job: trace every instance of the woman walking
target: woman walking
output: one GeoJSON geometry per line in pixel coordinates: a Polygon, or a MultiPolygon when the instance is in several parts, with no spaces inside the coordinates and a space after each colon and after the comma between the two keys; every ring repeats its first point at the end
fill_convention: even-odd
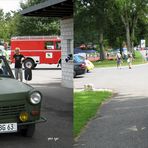
{"type": "Polygon", "coordinates": [[[131,53],[130,54],[129,52],[127,61],[129,69],[133,68],[132,67],[132,65],[133,57],[131,53]]]}

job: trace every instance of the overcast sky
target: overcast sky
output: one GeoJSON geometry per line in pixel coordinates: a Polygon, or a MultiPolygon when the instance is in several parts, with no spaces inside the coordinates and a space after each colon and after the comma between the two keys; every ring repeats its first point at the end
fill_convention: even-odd
{"type": "Polygon", "coordinates": [[[22,2],[27,1],[25,0],[0,0],[0,9],[4,9],[3,10],[5,13],[10,11],[13,10],[13,11],[16,10],[20,9],[20,7],[19,3],[22,2]]]}

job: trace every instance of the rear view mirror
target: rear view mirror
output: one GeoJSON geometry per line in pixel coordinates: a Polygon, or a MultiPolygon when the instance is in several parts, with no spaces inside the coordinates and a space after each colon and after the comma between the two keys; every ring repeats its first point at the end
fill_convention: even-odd
{"type": "Polygon", "coordinates": [[[26,68],[24,72],[26,82],[27,81],[33,80],[32,79],[32,69],[30,68],[26,68]]]}

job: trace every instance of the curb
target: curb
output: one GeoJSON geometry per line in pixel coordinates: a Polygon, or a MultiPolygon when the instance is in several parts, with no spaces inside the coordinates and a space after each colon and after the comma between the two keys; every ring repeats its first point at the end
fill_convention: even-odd
{"type": "MultiPolygon", "coordinates": [[[[117,67],[115,66],[113,67],[96,67],[93,69],[117,69],[117,67]]],[[[133,67],[137,67],[145,65],[148,65],[148,62],[141,64],[137,64],[131,66],[133,67]]],[[[121,70],[123,68],[128,68],[128,66],[121,66],[121,70]]]]}
{"type": "MultiPolygon", "coordinates": [[[[101,88],[97,89],[94,89],[89,91],[102,91],[115,92],[113,90],[105,88],[106,89],[101,88]]],[[[78,92],[85,91],[87,92],[89,90],[84,90],[84,87],[83,89],[81,88],[79,89],[74,89],[74,92],[78,92]]]]}

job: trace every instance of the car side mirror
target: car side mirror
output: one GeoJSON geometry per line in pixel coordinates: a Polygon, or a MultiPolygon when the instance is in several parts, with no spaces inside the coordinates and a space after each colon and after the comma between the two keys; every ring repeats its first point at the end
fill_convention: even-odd
{"type": "Polygon", "coordinates": [[[26,68],[24,72],[26,82],[27,81],[31,81],[32,79],[32,69],[30,68],[26,68]]]}

